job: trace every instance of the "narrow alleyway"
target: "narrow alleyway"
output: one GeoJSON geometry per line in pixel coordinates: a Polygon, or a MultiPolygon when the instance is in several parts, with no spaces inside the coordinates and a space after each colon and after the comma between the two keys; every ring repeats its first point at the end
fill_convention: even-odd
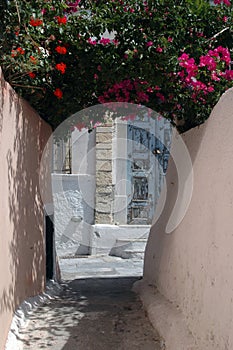
{"type": "Polygon", "coordinates": [[[140,277],[118,277],[114,278],[94,278],[76,279],[71,281],[67,281],[62,284],[63,289],[61,295],[51,300],[45,305],[40,307],[31,314],[26,328],[21,332],[20,337],[23,350],[47,349],[52,350],[129,350],[137,349],[142,350],[162,350],[161,341],[157,333],[155,332],[146,316],[141,303],[137,295],[131,291],[132,285],[140,277]]]}

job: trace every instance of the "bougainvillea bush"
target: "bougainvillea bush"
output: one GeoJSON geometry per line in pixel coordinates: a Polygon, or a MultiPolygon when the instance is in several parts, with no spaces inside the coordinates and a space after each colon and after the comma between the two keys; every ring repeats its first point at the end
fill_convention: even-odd
{"type": "MultiPolygon", "coordinates": [[[[74,113],[88,107],[109,102],[133,103],[149,107],[172,121],[181,132],[200,124],[205,120],[223,92],[233,85],[233,72],[231,68],[231,59],[233,43],[232,30],[232,6],[230,0],[145,0],[77,1],[73,2],[64,0],[9,0],[2,3],[0,9],[1,20],[0,45],[1,55],[0,62],[5,78],[17,92],[21,95],[54,127],[74,113]]],[[[86,124],[91,124],[87,117],[86,124]]]]}

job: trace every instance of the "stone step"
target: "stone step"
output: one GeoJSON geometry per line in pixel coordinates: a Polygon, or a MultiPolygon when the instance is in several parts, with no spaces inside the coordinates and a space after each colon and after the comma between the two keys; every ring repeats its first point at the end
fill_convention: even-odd
{"type": "Polygon", "coordinates": [[[139,250],[141,251],[133,250],[125,250],[121,252],[121,258],[126,259],[131,259],[135,258],[140,259],[144,259],[144,253],[146,252],[139,250]]]}
{"type": "Polygon", "coordinates": [[[116,256],[127,259],[132,258],[138,258],[142,259],[144,258],[144,254],[147,242],[146,238],[133,238],[129,239],[118,239],[116,240],[116,244],[112,249],[110,253],[110,255],[116,256]]]}
{"type": "Polygon", "coordinates": [[[117,244],[119,241],[119,243],[122,242],[130,243],[131,242],[147,242],[148,238],[126,238],[122,239],[116,239],[117,244]]]}

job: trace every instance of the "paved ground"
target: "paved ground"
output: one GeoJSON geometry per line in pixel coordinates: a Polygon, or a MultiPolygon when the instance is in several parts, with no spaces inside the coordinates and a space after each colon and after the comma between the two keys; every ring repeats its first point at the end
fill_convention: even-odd
{"type": "Polygon", "coordinates": [[[142,266],[142,262],[123,261],[116,259],[113,267],[114,260],[107,258],[88,258],[76,259],[72,268],[72,261],[65,261],[63,267],[63,278],[74,275],[78,278],[68,281],[63,281],[62,285],[63,289],[61,295],[50,301],[45,305],[40,307],[31,314],[27,327],[20,333],[20,337],[23,350],[37,350],[41,349],[58,350],[137,350],[163,350],[161,340],[149,322],[138,298],[131,290],[133,283],[139,279],[142,271],[138,265],[142,266]],[[129,270],[130,264],[136,265],[139,270],[139,277],[132,265],[129,270]],[[110,276],[113,272],[114,277],[110,276]]]}
{"type": "Polygon", "coordinates": [[[59,263],[61,270],[61,276],[63,280],[70,280],[79,278],[92,277],[115,277],[120,276],[124,277],[129,276],[138,276],[136,277],[142,276],[143,272],[143,259],[123,259],[118,257],[108,256],[88,256],[84,257],[69,259],[61,259],[59,263]]]}

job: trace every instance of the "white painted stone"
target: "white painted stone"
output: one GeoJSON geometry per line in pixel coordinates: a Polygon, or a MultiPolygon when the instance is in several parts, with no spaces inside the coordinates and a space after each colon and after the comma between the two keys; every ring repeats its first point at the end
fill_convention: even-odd
{"type": "Polygon", "coordinates": [[[52,280],[48,282],[45,292],[41,294],[34,297],[30,297],[23,301],[19,307],[15,311],[13,317],[8,335],[7,341],[5,346],[5,350],[23,350],[23,343],[21,340],[22,330],[26,327],[29,319],[28,317],[32,311],[36,309],[43,304],[54,298],[56,296],[61,292],[62,288],[59,284],[52,280]]]}
{"type": "Polygon", "coordinates": [[[95,169],[96,151],[95,146],[96,148],[96,131],[88,132],[87,128],[79,132],[76,128],[72,133],[71,140],[72,164],[72,174],[86,174],[95,175],[96,170],[95,169]]]}
{"type": "Polygon", "coordinates": [[[109,255],[113,249],[125,246],[128,242],[129,239],[137,240],[142,238],[147,239],[149,234],[150,226],[148,225],[142,225],[138,226],[132,225],[117,225],[100,224],[93,225],[93,230],[91,234],[91,240],[90,238],[91,245],[90,254],[105,254],[109,255]],[[123,240],[126,238],[127,242],[123,240]]]}
{"type": "Polygon", "coordinates": [[[115,195],[114,202],[114,223],[118,225],[125,224],[127,223],[127,213],[128,197],[125,195],[115,195]]]}
{"type": "Polygon", "coordinates": [[[52,180],[54,211],[55,235],[55,243],[58,257],[67,256],[71,256],[83,254],[88,254],[90,242],[90,228],[94,221],[94,207],[95,185],[95,177],[88,175],[64,175],[52,174],[52,180]]]}

